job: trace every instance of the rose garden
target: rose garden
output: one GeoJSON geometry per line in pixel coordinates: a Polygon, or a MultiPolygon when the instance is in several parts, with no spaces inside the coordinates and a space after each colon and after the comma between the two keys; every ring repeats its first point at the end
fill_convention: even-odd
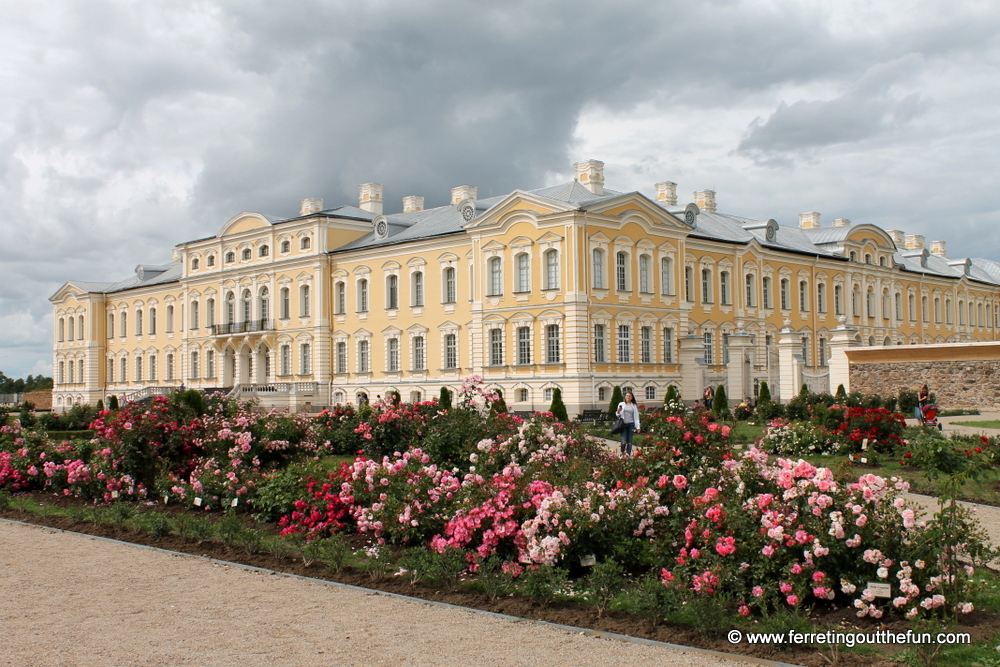
{"type": "MultiPolygon", "coordinates": [[[[950,648],[919,646],[866,649],[906,664],[996,665],[1000,623],[1000,585],[989,565],[997,556],[970,512],[955,502],[971,487],[994,489],[1000,454],[995,438],[944,436],[935,430],[906,427],[896,409],[909,398],[802,394],[785,407],[762,400],[757,407],[691,413],[675,401],[645,407],[635,456],[620,457],[601,426],[583,426],[543,412],[526,419],[507,413],[500,398],[473,375],[456,396],[412,405],[395,400],[307,415],[261,412],[256,406],[190,391],[97,412],[79,407],[64,416],[0,413],[0,515],[44,523],[58,517],[74,531],[102,525],[124,539],[171,537],[197,545],[218,544],[232,560],[263,555],[330,577],[353,576],[372,585],[459,592],[486,609],[512,599],[531,609],[575,609],[601,628],[607,619],[629,619],[649,637],[666,628],[680,629],[685,642],[714,646],[729,628],[774,632],[826,627],[948,629],[972,632],[974,645],[950,648]],[[936,512],[924,513],[906,496],[915,475],[938,496],[936,512]]],[[[822,645],[772,657],[811,664],[871,664],[871,658],[822,645]]]]}

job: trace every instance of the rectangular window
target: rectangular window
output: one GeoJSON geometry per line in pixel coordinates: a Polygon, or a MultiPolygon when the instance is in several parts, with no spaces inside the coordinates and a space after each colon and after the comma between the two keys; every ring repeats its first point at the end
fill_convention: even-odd
{"type": "Polygon", "coordinates": [[[499,366],[503,364],[503,333],[501,329],[491,329],[489,334],[490,344],[490,365],[499,366]]]}
{"type": "MultiPolygon", "coordinates": [[[[142,310],[136,310],[135,327],[135,335],[140,337],[143,333],[143,315],[142,310]]],[[[71,317],[70,321],[72,324],[73,320],[71,317]]],[[[72,327],[71,329],[71,339],[72,337],[72,327]]]]}
{"type": "Polygon", "coordinates": [[[456,276],[455,269],[451,267],[445,268],[444,277],[444,303],[455,303],[457,291],[456,284],[456,276]]]}
{"type": "Polygon", "coordinates": [[[725,271],[720,273],[720,301],[722,305],[730,305],[729,286],[729,273],[725,271]]]}
{"type": "Polygon", "coordinates": [[[753,274],[747,274],[745,278],[745,305],[748,307],[753,307],[755,302],[754,297],[754,278],[753,274]]]}
{"type": "MultiPolygon", "coordinates": [[[[215,354],[213,350],[206,350],[206,378],[213,379],[216,377],[215,370],[215,354]]],[[[152,376],[155,370],[151,367],[150,371],[152,376]]]]}
{"type": "Polygon", "coordinates": [[[624,252],[618,252],[616,255],[616,286],[618,291],[627,291],[628,287],[627,275],[628,255],[624,252]]]}
{"type": "Polygon", "coordinates": [[[336,283],[335,290],[335,314],[346,314],[346,286],[344,282],[341,281],[336,283]]]}
{"type": "Polygon", "coordinates": [[[685,300],[689,302],[694,302],[693,289],[693,267],[685,267],[684,274],[685,286],[684,284],[685,294],[685,300]]]}
{"type": "Polygon", "coordinates": [[[771,277],[762,277],[762,304],[764,308],[771,308],[771,277]]]}
{"type": "Polygon", "coordinates": [[[663,363],[672,363],[673,332],[671,328],[663,328],[663,363]]]}
{"type": "Polygon", "coordinates": [[[368,312],[368,279],[362,279],[358,281],[358,312],[368,312]]]}
{"type": "Polygon", "coordinates": [[[398,276],[394,275],[387,276],[386,285],[386,309],[398,309],[398,276]]]}
{"type": "Polygon", "coordinates": [[[640,346],[641,363],[647,364],[652,363],[652,352],[651,327],[641,327],[640,346]]]}
{"type": "Polygon", "coordinates": [[[826,313],[826,292],[824,283],[817,283],[817,308],[818,312],[822,313],[826,313]]]}
{"type": "MultiPolygon", "coordinates": [[[[156,356],[151,354],[148,361],[148,365],[149,381],[156,381],[157,377],[156,356]]],[[[207,353],[211,355],[211,352],[207,353]]]]}
{"type": "Polygon", "coordinates": [[[921,309],[922,319],[924,323],[929,323],[928,296],[922,296],[921,301],[921,309]]]}
{"type": "Polygon", "coordinates": [[[488,295],[494,296],[498,296],[502,295],[502,260],[498,257],[494,257],[489,260],[489,290],[488,295]]]}
{"type": "Polygon", "coordinates": [[[548,250],[545,255],[546,261],[546,289],[559,289],[559,260],[558,251],[554,250],[548,250]]]}
{"type": "Polygon", "coordinates": [[[630,363],[631,359],[630,354],[630,329],[629,325],[618,325],[618,363],[630,363]]]}
{"type": "Polygon", "coordinates": [[[300,317],[309,317],[311,312],[310,293],[310,289],[309,285],[302,285],[300,288],[300,317]]]}
{"type": "Polygon", "coordinates": [[[594,249],[592,254],[593,256],[593,287],[596,289],[605,289],[604,268],[604,254],[602,250],[598,249],[594,249]]]}
{"type": "Polygon", "coordinates": [[[801,311],[805,312],[809,310],[808,295],[808,285],[807,281],[800,281],[799,286],[799,306],[801,311]]]}
{"type": "MultiPolygon", "coordinates": [[[[107,359],[107,381],[110,383],[114,383],[114,359],[107,359]]],[[[60,361],[59,368],[59,383],[63,384],[65,379],[64,374],[64,363],[60,361]]]]}
{"type": "Polygon", "coordinates": [[[127,377],[127,358],[123,356],[120,360],[119,376],[121,380],[121,382],[126,383],[128,382],[127,377]]]}
{"type": "Polygon", "coordinates": [[[75,384],[74,378],[75,374],[75,362],[70,360],[69,365],[69,371],[68,384],[75,384]]]}
{"type": "Polygon", "coordinates": [[[842,286],[836,285],[834,288],[834,307],[836,315],[843,315],[843,291],[842,286]]]}
{"type": "Polygon", "coordinates": [[[908,314],[910,322],[916,321],[917,317],[915,303],[916,305],[915,294],[908,294],[908,314]]]}
{"type": "Polygon", "coordinates": [[[781,279],[779,284],[780,286],[780,306],[782,310],[789,310],[789,283],[788,279],[781,279]]]}
{"type": "Polygon", "coordinates": [[[311,347],[309,343],[304,343],[300,345],[300,371],[301,375],[309,375],[311,372],[311,347]]]}
{"type": "Polygon", "coordinates": [[[728,365],[730,361],[729,348],[729,333],[723,333],[722,338],[723,363],[728,365]]]}
{"type": "Polygon", "coordinates": [[[605,344],[605,329],[604,325],[598,324],[594,326],[594,361],[597,363],[606,363],[605,344]]]}
{"type": "Polygon", "coordinates": [[[282,345],[280,348],[280,372],[281,376],[291,376],[291,353],[289,345],[282,345]]]}
{"type": "Polygon", "coordinates": [[[824,338],[819,338],[819,355],[818,364],[821,366],[827,366],[827,340],[824,338]]]}
{"type": "Polygon", "coordinates": [[[672,272],[673,272],[671,259],[666,257],[661,259],[661,293],[664,295],[673,295],[672,272]]]}
{"type": "MultiPolygon", "coordinates": [[[[280,319],[290,319],[290,289],[286,287],[280,290],[280,319]]],[[[232,322],[233,315],[230,309],[229,314],[229,322],[232,322]]]]}
{"type": "Polygon", "coordinates": [[[397,372],[399,369],[399,340],[396,338],[390,338],[387,342],[387,371],[392,372],[397,372]]]}
{"type": "Polygon", "coordinates": [[[645,293],[651,293],[652,291],[650,283],[650,258],[646,255],[641,255],[639,259],[640,285],[640,292],[645,293]]]}
{"type": "Polygon", "coordinates": [[[149,313],[149,335],[156,335],[156,308],[150,308],[149,313]]]}
{"type": "Polygon", "coordinates": [[[166,380],[170,381],[174,380],[174,354],[167,354],[165,360],[165,364],[166,380]]]}
{"type": "Polygon", "coordinates": [[[365,340],[360,340],[358,343],[358,368],[357,366],[358,373],[369,373],[369,341],[365,340]]]}
{"type": "Polygon", "coordinates": [[[200,377],[199,368],[199,353],[196,351],[192,351],[190,354],[189,379],[197,379],[200,377]]]}
{"type": "Polygon", "coordinates": [[[713,334],[710,332],[705,332],[703,336],[704,354],[704,363],[711,366],[714,362],[714,355],[713,334]]]}
{"type": "Polygon", "coordinates": [[[412,287],[412,303],[413,307],[422,307],[424,304],[423,272],[416,272],[411,275],[412,287]]]}
{"type": "Polygon", "coordinates": [[[895,315],[896,319],[901,321],[903,319],[902,308],[902,294],[897,292],[894,297],[895,301],[895,315]]]}
{"type": "Polygon", "coordinates": [[[531,339],[529,327],[519,327],[517,330],[517,353],[519,365],[527,365],[531,363],[531,339]]]}
{"type": "Polygon", "coordinates": [[[412,345],[413,369],[416,370],[423,370],[426,368],[425,357],[425,339],[421,336],[413,338],[412,345]]]}
{"type": "Polygon", "coordinates": [[[206,303],[206,325],[210,328],[215,326],[215,299],[208,299],[206,303]]]}
{"type": "Polygon", "coordinates": [[[704,303],[712,303],[711,269],[703,269],[701,273],[701,279],[702,301],[704,303]]]}
{"type": "Polygon", "coordinates": [[[651,386],[647,386],[645,389],[645,400],[655,400],[656,396],[656,391],[655,387],[651,386]]]}
{"type": "Polygon", "coordinates": [[[453,369],[458,367],[458,357],[457,338],[456,334],[447,334],[445,337],[445,368],[453,369]]]}
{"type": "Polygon", "coordinates": [[[197,301],[193,301],[190,306],[190,329],[195,330],[199,329],[199,305],[197,301]]]}
{"type": "Polygon", "coordinates": [[[517,254],[517,292],[528,292],[530,289],[530,274],[529,255],[526,253],[517,254]]]}
{"type": "Polygon", "coordinates": [[[336,359],[335,363],[336,373],[341,374],[347,373],[347,346],[346,342],[341,341],[336,343],[336,359]]]}
{"type": "Polygon", "coordinates": [[[546,326],[546,363],[560,363],[561,358],[560,353],[560,329],[559,325],[554,324],[546,326]]]}

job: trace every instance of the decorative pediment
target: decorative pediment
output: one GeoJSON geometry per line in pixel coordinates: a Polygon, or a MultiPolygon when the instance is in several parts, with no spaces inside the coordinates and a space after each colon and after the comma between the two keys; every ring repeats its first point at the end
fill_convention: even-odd
{"type": "Polygon", "coordinates": [[[535,221],[539,218],[552,214],[574,210],[575,207],[551,201],[521,190],[515,190],[503,200],[478,217],[465,224],[464,228],[471,231],[492,228],[501,228],[520,218],[535,221]]]}
{"type": "Polygon", "coordinates": [[[890,251],[896,249],[896,245],[891,236],[886,232],[877,226],[869,224],[858,224],[851,227],[851,231],[844,240],[861,245],[869,242],[882,249],[890,251]]]}
{"type": "Polygon", "coordinates": [[[246,232],[257,229],[269,228],[271,224],[269,220],[261,214],[252,212],[243,212],[232,218],[226,223],[220,231],[218,236],[222,237],[246,232]]]}
{"type": "Polygon", "coordinates": [[[609,200],[605,200],[584,206],[583,209],[591,213],[619,219],[623,224],[629,222],[636,222],[650,228],[660,228],[666,227],[686,231],[690,231],[694,224],[686,224],[684,220],[680,219],[640,193],[632,192],[609,200]]]}

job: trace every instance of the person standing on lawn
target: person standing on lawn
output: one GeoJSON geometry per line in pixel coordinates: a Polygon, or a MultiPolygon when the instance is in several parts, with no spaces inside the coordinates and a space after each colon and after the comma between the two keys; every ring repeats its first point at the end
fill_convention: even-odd
{"type": "Polygon", "coordinates": [[[630,456],[632,452],[632,441],[634,433],[640,430],[639,410],[633,392],[629,391],[625,393],[624,399],[618,406],[615,415],[623,419],[625,426],[624,430],[620,434],[621,441],[620,450],[621,454],[630,456]]]}

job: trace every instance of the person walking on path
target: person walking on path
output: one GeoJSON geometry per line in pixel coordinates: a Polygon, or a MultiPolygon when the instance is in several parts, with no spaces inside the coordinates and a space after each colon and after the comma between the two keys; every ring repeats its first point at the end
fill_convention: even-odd
{"type": "Polygon", "coordinates": [[[621,454],[631,456],[632,450],[632,441],[634,433],[640,430],[639,411],[633,392],[629,391],[625,393],[624,399],[618,406],[615,415],[623,419],[625,426],[624,430],[620,434],[621,441],[620,450],[621,454]]]}
{"type": "Polygon", "coordinates": [[[928,385],[924,384],[917,392],[917,402],[916,413],[915,415],[918,420],[922,422],[923,418],[923,408],[930,404],[928,385]]]}

